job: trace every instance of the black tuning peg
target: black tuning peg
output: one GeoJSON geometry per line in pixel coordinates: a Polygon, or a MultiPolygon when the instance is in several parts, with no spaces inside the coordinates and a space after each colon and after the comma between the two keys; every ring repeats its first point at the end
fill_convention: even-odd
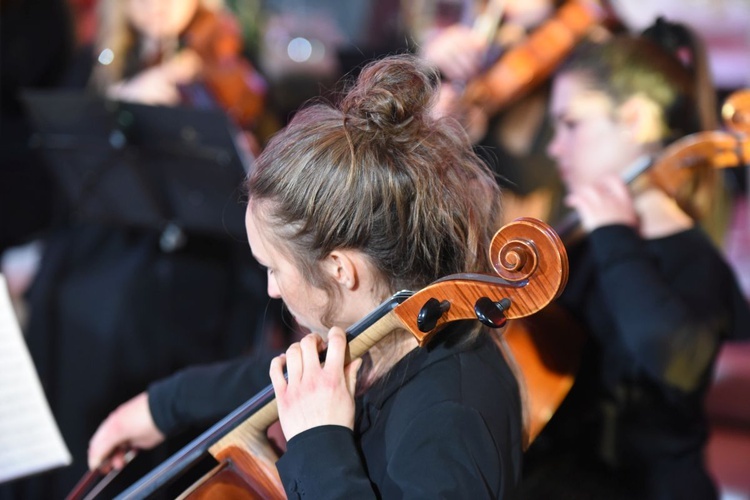
{"type": "Polygon", "coordinates": [[[510,307],[511,302],[508,298],[504,298],[498,302],[493,301],[487,297],[481,297],[475,304],[474,310],[478,320],[485,325],[492,328],[499,328],[503,326],[507,320],[503,312],[510,307]]]}
{"type": "Polygon", "coordinates": [[[425,333],[429,332],[435,328],[439,319],[443,316],[442,315],[450,309],[450,302],[446,301],[441,302],[434,298],[430,298],[423,306],[418,314],[417,323],[419,330],[425,333]]]}

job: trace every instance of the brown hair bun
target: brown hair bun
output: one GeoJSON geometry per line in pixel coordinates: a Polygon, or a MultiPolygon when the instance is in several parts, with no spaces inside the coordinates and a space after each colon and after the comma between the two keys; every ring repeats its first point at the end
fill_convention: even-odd
{"type": "Polygon", "coordinates": [[[415,59],[404,56],[394,56],[385,61],[378,61],[367,66],[362,72],[356,85],[341,103],[341,108],[348,125],[369,133],[382,133],[384,137],[398,142],[407,141],[418,131],[425,118],[438,91],[439,77],[435,69],[415,59]]]}

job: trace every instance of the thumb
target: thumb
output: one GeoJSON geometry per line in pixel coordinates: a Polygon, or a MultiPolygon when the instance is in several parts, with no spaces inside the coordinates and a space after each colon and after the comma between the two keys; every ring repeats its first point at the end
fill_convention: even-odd
{"type": "Polygon", "coordinates": [[[347,386],[350,395],[354,396],[356,388],[357,374],[362,365],[363,361],[362,358],[358,358],[351,362],[345,369],[345,374],[347,386]]]}

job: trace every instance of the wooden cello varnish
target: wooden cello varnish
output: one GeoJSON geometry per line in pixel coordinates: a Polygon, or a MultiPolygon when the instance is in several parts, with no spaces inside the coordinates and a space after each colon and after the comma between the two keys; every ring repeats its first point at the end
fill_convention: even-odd
{"type": "Polygon", "coordinates": [[[250,498],[269,499],[284,498],[282,485],[275,467],[275,463],[278,457],[266,438],[266,430],[278,417],[276,401],[272,400],[246,421],[228,434],[209,449],[209,453],[220,463],[179,497],[195,499],[221,499],[250,498]]]}

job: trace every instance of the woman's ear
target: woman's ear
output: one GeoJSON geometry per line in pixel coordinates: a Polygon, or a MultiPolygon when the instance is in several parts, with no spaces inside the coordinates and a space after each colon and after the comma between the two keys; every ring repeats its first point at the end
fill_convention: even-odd
{"type": "Polygon", "coordinates": [[[659,105],[650,98],[642,93],[638,93],[627,99],[617,110],[618,119],[623,126],[626,133],[630,134],[634,142],[640,144],[650,144],[660,142],[663,137],[663,114],[659,105]]]}
{"type": "Polygon", "coordinates": [[[353,290],[358,286],[361,272],[361,259],[351,251],[343,250],[335,250],[326,257],[324,264],[327,271],[334,281],[346,289],[353,290]]]}

